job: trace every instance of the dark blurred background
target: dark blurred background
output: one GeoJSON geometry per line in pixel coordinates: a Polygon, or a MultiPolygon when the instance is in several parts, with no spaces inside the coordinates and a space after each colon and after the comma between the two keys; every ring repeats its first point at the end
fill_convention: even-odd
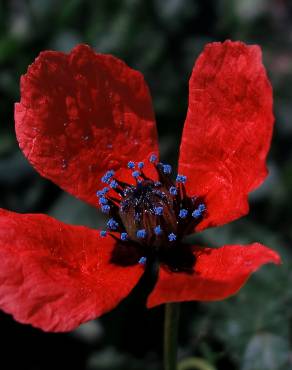
{"type": "MultiPolygon", "coordinates": [[[[213,303],[183,303],[179,339],[179,358],[190,356],[202,357],[218,370],[292,370],[292,232],[291,223],[292,189],[292,3],[287,0],[225,0],[221,1],[161,0],[101,0],[97,1],[9,0],[0,2],[0,207],[19,212],[44,212],[72,224],[84,224],[95,227],[102,222],[96,211],[63,192],[50,182],[40,177],[27,162],[19,150],[14,134],[13,105],[19,98],[19,78],[42,49],[69,51],[77,43],[88,43],[99,52],[113,54],[143,73],[150,87],[156,112],[163,160],[175,165],[180,137],[187,107],[188,81],[194,61],[207,42],[224,40],[228,38],[261,45],[265,62],[274,90],[276,125],[269,161],[270,174],[265,184],[250,197],[251,210],[248,216],[229,225],[202,233],[201,241],[207,245],[233,244],[259,241],[279,251],[285,261],[282,267],[266,266],[253,276],[239,294],[225,301],[213,303]]],[[[49,334],[25,325],[18,324],[8,315],[0,313],[0,368],[28,370],[70,369],[128,370],[161,369],[163,316],[163,307],[147,310],[144,305],[147,288],[143,281],[117,309],[98,320],[91,322],[68,334],[49,334]]]]}

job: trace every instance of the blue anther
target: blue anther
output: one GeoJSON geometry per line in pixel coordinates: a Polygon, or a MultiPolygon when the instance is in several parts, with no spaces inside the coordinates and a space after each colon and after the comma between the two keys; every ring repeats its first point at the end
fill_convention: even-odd
{"type": "Polygon", "coordinates": [[[133,173],[132,171],[132,176],[137,179],[140,175],[140,172],[138,171],[134,171],[133,173]]]}
{"type": "Polygon", "coordinates": [[[120,237],[122,241],[126,241],[128,238],[128,234],[126,232],[122,232],[124,233],[121,233],[120,237]]]}
{"type": "Polygon", "coordinates": [[[163,207],[155,207],[154,210],[155,215],[162,215],[163,213],[163,207]]]}
{"type": "Polygon", "coordinates": [[[99,200],[99,204],[101,205],[105,205],[109,202],[108,201],[105,197],[100,197],[99,200]]]}
{"type": "Polygon", "coordinates": [[[175,196],[176,194],[177,196],[177,188],[175,186],[171,186],[169,189],[170,194],[175,196]]]}
{"type": "Polygon", "coordinates": [[[205,204],[201,203],[198,207],[198,209],[202,212],[206,210],[206,208],[205,204]]]}
{"type": "Polygon", "coordinates": [[[161,186],[161,182],[157,181],[155,183],[154,181],[154,186],[157,187],[161,186]]]}
{"type": "Polygon", "coordinates": [[[107,231],[103,230],[100,231],[100,236],[103,237],[105,237],[107,235],[107,231]]]}
{"type": "Polygon", "coordinates": [[[187,179],[187,177],[183,175],[178,174],[176,178],[176,182],[183,183],[185,183],[187,179]]]}
{"type": "Polygon", "coordinates": [[[114,175],[115,174],[114,170],[110,170],[108,171],[107,171],[103,177],[102,176],[101,180],[103,183],[107,183],[107,185],[110,181],[110,180],[114,175]]]}
{"type": "Polygon", "coordinates": [[[197,218],[201,216],[202,212],[198,209],[194,210],[192,213],[192,217],[197,218]]]}
{"type": "Polygon", "coordinates": [[[103,194],[106,195],[104,194],[108,193],[109,189],[108,187],[104,187],[102,190],[103,194]]]}
{"type": "Polygon", "coordinates": [[[192,212],[192,216],[195,218],[197,218],[201,217],[203,212],[205,211],[206,207],[202,202],[197,208],[197,209],[192,212]]]}
{"type": "Polygon", "coordinates": [[[129,161],[127,166],[128,166],[129,169],[131,169],[135,168],[135,163],[133,161],[129,161]]]}
{"type": "Polygon", "coordinates": [[[154,154],[151,154],[150,158],[149,156],[149,161],[152,163],[156,162],[157,158],[158,157],[154,154]]]}
{"type": "Polygon", "coordinates": [[[148,259],[144,256],[140,258],[138,262],[139,264],[144,265],[146,264],[147,260],[148,259]]]}
{"type": "Polygon", "coordinates": [[[104,213],[108,214],[110,210],[110,206],[108,205],[104,205],[101,207],[101,211],[104,213]]]}
{"type": "Polygon", "coordinates": [[[117,221],[116,221],[112,218],[110,219],[109,219],[107,223],[107,227],[111,229],[111,230],[115,230],[117,229],[119,225],[117,221]]]}
{"type": "Polygon", "coordinates": [[[169,241],[171,242],[176,240],[176,235],[174,233],[170,233],[168,236],[169,241]]]}
{"type": "Polygon", "coordinates": [[[145,229],[141,229],[137,231],[136,236],[141,239],[144,239],[146,236],[146,231],[145,229]]]}
{"type": "Polygon", "coordinates": [[[161,235],[162,231],[161,226],[159,225],[154,228],[154,233],[157,235],[161,235]]]}
{"type": "Polygon", "coordinates": [[[171,174],[172,170],[172,169],[171,165],[170,165],[167,164],[163,165],[163,173],[166,174],[171,174]]]}
{"type": "Polygon", "coordinates": [[[144,162],[139,162],[138,164],[138,168],[141,169],[145,168],[144,167],[144,162]]]}
{"type": "Polygon", "coordinates": [[[184,209],[181,209],[179,213],[179,217],[183,219],[187,217],[188,214],[188,210],[184,209]]]}
{"type": "Polygon", "coordinates": [[[110,187],[113,189],[117,188],[118,186],[118,182],[114,180],[113,179],[110,183],[110,187]]]}
{"type": "Polygon", "coordinates": [[[102,190],[98,190],[96,193],[97,196],[100,197],[102,197],[110,190],[106,187],[105,186],[102,190]]]}

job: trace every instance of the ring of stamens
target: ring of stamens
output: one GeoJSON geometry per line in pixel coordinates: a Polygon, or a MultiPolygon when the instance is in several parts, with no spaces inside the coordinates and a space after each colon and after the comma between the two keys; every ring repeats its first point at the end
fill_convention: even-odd
{"type": "MultiPolygon", "coordinates": [[[[156,155],[152,154],[149,159],[157,171],[158,182],[148,178],[143,171],[144,163],[132,161],[128,162],[128,168],[135,180],[135,185],[122,182],[115,175],[114,169],[107,171],[101,179],[106,186],[96,193],[103,213],[108,214],[110,218],[107,223],[107,229],[100,232],[101,237],[109,235],[117,239],[116,232],[120,233],[119,239],[125,243],[132,241],[143,247],[146,252],[164,250],[178,246],[183,237],[193,232],[194,228],[201,222],[206,213],[206,204],[199,196],[187,197],[185,185],[187,178],[182,174],[177,174],[175,182],[171,177],[172,169],[170,165],[158,162],[156,155]],[[111,195],[110,188],[115,192],[116,196],[111,195]]],[[[142,264],[146,263],[146,254],[137,261],[142,264]]]]}

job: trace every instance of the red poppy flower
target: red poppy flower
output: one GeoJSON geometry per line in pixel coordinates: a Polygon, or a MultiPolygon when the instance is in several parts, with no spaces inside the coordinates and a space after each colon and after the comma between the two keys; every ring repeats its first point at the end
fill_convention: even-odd
{"type": "Polygon", "coordinates": [[[189,106],[181,143],[178,174],[174,181],[171,176],[172,167],[158,161],[157,135],[149,92],[142,75],[113,56],[97,54],[87,46],[79,45],[68,54],[50,51],[42,52],[21,79],[21,100],[15,107],[16,134],[22,151],[38,172],[70,193],[109,214],[108,230],[98,231],[80,226],[69,226],[45,215],[15,213],[4,210],[0,210],[0,307],[21,323],[28,323],[47,331],[67,331],[114,308],[135,286],[143,273],[146,265],[156,259],[160,264],[157,282],[148,300],[148,307],[168,302],[195,300],[209,301],[223,299],[237,292],[255,270],[266,262],[280,263],[280,258],[277,253],[260,244],[224,246],[218,249],[189,246],[182,242],[185,235],[235,220],[248,212],[248,193],[261,184],[267,174],[265,162],[271,139],[273,122],[271,88],[261,61],[261,53],[258,46],[247,46],[243,43],[227,41],[207,45],[195,64],[190,81],[189,106]]]}

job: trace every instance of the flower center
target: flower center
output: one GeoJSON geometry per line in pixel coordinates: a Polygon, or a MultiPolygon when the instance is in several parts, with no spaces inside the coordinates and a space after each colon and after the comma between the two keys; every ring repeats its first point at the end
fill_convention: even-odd
{"type": "Polygon", "coordinates": [[[144,255],[139,259],[139,263],[146,264],[147,256],[153,253],[167,261],[171,255],[175,255],[174,259],[179,259],[177,255],[183,250],[181,241],[184,236],[193,232],[197,224],[201,222],[206,212],[206,206],[203,200],[197,196],[187,197],[185,186],[186,176],[178,174],[175,181],[171,177],[172,168],[169,164],[157,163],[156,155],[151,155],[149,159],[153,164],[158,174],[158,181],[154,181],[146,176],[143,171],[144,163],[140,162],[136,164],[130,160],[128,167],[136,181],[135,185],[128,184],[120,181],[114,177],[114,171],[110,170],[102,177],[102,181],[109,186],[97,192],[102,211],[110,216],[107,226],[108,231],[104,230],[100,232],[103,237],[109,232],[114,238],[118,238],[116,232],[120,233],[119,237],[124,244],[131,243],[143,250],[144,255]],[[110,187],[116,192],[117,197],[109,196],[110,187]]]}
{"type": "Polygon", "coordinates": [[[167,237],[171,232],[177,232],[177,222],[173,204],[173,200],[168,191],[160,182],[155,182],[151,180],[143,180],[136,185],[128,188],[125,193],[125,198],[121,202],[119,213],[122,222],[126,229],[130,239],[144,245],[151,247],[156,247],[164,245],[169,241],[167,237]],[[142,232],[143,229],[146,233],[142,232]]]}

